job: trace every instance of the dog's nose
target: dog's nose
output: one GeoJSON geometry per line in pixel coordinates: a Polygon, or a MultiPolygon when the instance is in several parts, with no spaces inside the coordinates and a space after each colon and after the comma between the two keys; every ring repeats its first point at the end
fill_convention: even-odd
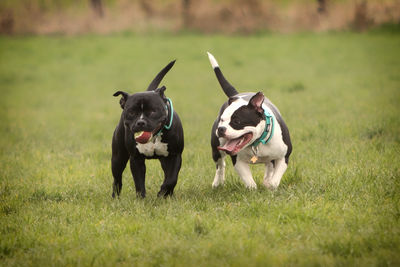
{"type": "Polygon", "coordinates": [[[218,127],[217,132],[219,137],[223,137],[225,135],[227,128],[225,127],[218,127]]]}
{"type": "Polygon", "coordinates": [[[136,122],[136,126],[139,127],[145,127],[146,125],[146,121],[142,119],[140,119],[136,122]]]}

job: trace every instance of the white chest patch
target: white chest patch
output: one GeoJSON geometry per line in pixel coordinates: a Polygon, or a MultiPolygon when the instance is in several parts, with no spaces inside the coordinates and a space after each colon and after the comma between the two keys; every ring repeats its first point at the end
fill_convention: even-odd
{"type": "Polygon", "coordinates": [[[158,136],[154,139],[149,141],[148,143],[144,144],[137,143],[136,147],[140,153],[146,156],[151,157],[156,155],[158,156],[162,156],[167,157],[169,153],[168,150],[168,144],[166,143],[162,143],[161,140],[161,135],[158,136]]]}

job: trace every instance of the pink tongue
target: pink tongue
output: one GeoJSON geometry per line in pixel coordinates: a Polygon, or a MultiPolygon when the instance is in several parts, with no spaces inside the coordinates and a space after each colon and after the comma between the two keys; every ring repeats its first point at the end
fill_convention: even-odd
{"type": "Polygon", "coordinates": [[[134,139],[139,143],[143,144],[147,143],[152,136],[152,132],[144,132],[139,136],[134,139]]]}
{"type": "Polygon", "coordinates": [[[219,147],[218,148],[218,149],[224,151],[229,152],[233,152],[241,140],[243,138],[239,138],[231,140],[230,140],[223,145],[225,146],[219,147]]]}

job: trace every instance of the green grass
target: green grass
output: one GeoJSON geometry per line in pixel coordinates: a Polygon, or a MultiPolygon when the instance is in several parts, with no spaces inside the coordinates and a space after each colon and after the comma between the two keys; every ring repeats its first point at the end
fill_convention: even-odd
{"type": "Polygon", "coordinates": [[[277,35],[238,37],[183,35],[145,35],[121,34],[106,36],[56,37],[0,37],[0,266],[48,265],[117,266],[326,266],[400,266],[400,34],[374,32],[363,34],[344,33],[277,35]],[[222,103],[225,99],[207,59],[206,50],[216,56],[226,77],[242,92],[261,90],[279,107],[290,129],[294,148],[289,167],[277,191],[271,192],[262,187],[263,165],[251,168],[259,189],[252,191],[246,190],[228,160],[226,186],[215,190],[211,188],[215,167],[212,160],[209,142],[210,128],[222,103]],[[147,199],[137,199],[129,168],[124,172],[122,196],[118,201],[111,198],[112,175],[110,169],[111,137],[120,115],[119,99],[111,96],[117,90],[142,91],[161,68],[173,58],[179,59],[163,82],[183,122],[186,137],[183,163],[174,197],[169,199],[158,199],[156,195],[163,179],[159,161],[147,161],[147,199]]]}

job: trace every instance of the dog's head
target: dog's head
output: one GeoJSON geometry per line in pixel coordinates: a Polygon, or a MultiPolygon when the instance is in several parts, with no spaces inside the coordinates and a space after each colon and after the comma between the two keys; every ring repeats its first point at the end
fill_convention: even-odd
{"type": "Polygon", "coordinates": [[[120,102],[123,111],[122,116],[125,128],[127,130],[131,132],[137,142],[142,143],[147,143],[153,136],[157,134],[166,123],[168,114],[167,104],[167,100],[164,94],[165,86],[164,86],[153,91],[142,92],[130,95],[125,92],[119,91],[114,94],[114,96],[122,95],[120,102]]]}
{"type": "Polygon", "coordinates": [[[129,95],[128,93],[121,91],[117,91],[113,96],[122,96],[120,100],[120,105],[123,110],[122,115],[123,122],[126,130],[130,132],[137,142],[142,143],[146,143],[155,135],[160,131],[167,122],[168,118],[168,114],[167,99],[164,93],[166,89],[166,87],[157,88],[165,74],[171,69],[175,62],[174,60],[160,71],[150,84],[147,91],[129,95]]]}
{"type": "Polygon", "coordinates": [[[234,155],[244,148],[250,145],[258,138],[262,135],[265,127],[265,120],[264,111],[262,107],[264,100],[264,96],[262,92],[257,92],[248,102],[242,98],[238,97],[233,97],[229,98],[228,105],[222,113],[220,117],[216,131],[216,135],[221,139],[222,146],[217,148],[231,155],[234,155]]]}

